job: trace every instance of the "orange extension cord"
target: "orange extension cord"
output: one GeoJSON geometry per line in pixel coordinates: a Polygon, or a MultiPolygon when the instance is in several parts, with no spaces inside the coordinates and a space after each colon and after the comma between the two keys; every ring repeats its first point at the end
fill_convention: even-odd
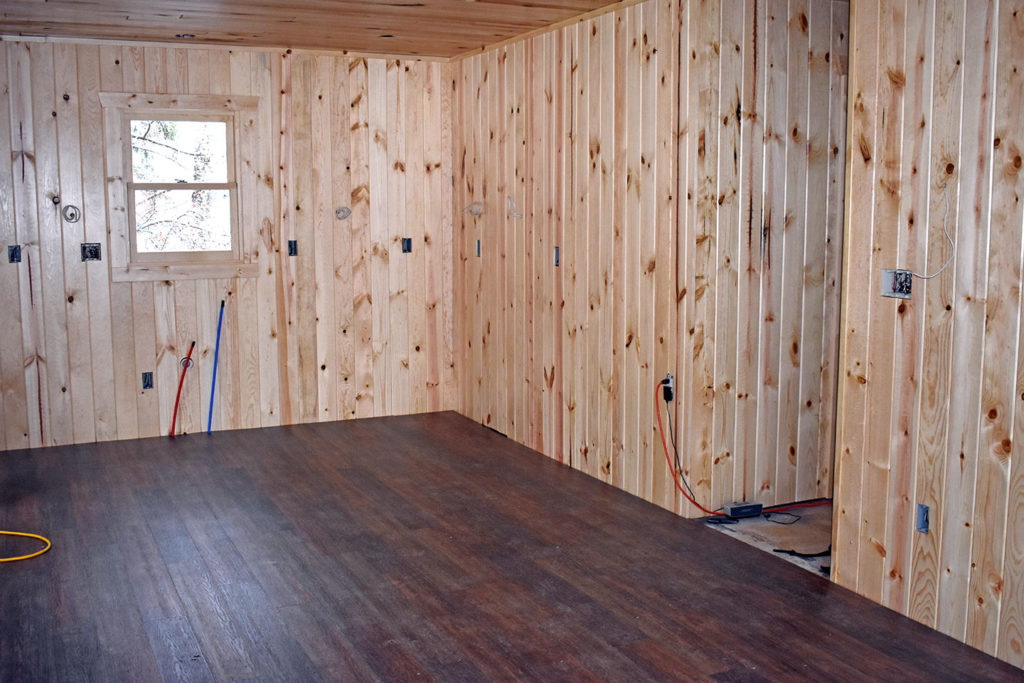
{"type": "Polygon", "coordinates": [[[660,403],[658,399],[658,391],[661,387],[663,383],[659,382],[655,387],[654,396],[655,407],[658,420],[659,431],[667,463],[677,488],[687,500],[699,509],[709,515],[725,516],[723,512],[718,512],[707,509],[690,496],[680,483],[671,458],[668,452],[661,418],[660,403]]]}
{"type": "MultiPolygon", "coordinates": [[[[668,466],[678,489],[687,500],[699,509],[709,515],[727,516],[721,512],[709,510],[693,499],[681,485],[671,458],[668,452],[661,418],[660,403],[658,399],[658,391],[664,383],[660,381],[655,387],[654,396],[655,408],[658,420],[659,431],[668,466]]],[[[828,499],[817,501],[776,506],[762,509],[764,513],[773,513],[786,511],[791,509],[808,508],[831,505],[832,501],[828,499]]]]}

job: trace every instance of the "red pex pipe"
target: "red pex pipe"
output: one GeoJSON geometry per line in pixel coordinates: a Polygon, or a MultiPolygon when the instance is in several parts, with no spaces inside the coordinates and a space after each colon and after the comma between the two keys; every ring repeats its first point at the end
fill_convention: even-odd
{"type": "Polygon", "coordinates": [[[196,342],[192,340],[188,353],[184,362],[179,382],[170,432],[169,437],[174,439],[176,428],[176,418],[178,411],[180,399],[184,378],[188,368],[191,363],[191,356],[195,346],[196,342]]]}

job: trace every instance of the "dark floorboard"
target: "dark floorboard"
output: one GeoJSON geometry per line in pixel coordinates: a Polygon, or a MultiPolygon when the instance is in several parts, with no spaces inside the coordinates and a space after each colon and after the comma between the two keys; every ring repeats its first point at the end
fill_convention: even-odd
{"type": "MultiPolygon", "coordinates": [[[[44,533],[55,542],[52,551],[36,560],[0,565],[0,680],[147,681],[268,680],[723,680],[1020,680],[1024,673],[772,556],[692,521],[684,520],[545,458],[453,413],[437,414],[0,453],[0,528],[44,533]]],[[[5,556],[31,547],[28,541],[0,539],[5,556]]]]}

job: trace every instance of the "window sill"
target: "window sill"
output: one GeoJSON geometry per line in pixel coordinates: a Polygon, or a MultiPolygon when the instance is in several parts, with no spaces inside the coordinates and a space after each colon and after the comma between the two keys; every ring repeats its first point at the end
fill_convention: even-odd
{"type": "Polygon", "coordinates": [[[258,264],[220,263],[204,263],[200,264],[138,264],[125,267],[112,267],[111,274],[113,282],[144,282],[151,281],[213,279],[252,278],[258,275],[258,264]]]}

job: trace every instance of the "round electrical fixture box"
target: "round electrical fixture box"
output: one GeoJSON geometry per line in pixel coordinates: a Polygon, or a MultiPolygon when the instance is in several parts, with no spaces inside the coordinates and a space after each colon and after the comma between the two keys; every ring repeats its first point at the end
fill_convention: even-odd
{"type": "Polygon", "coordinates": [[[76,205],[65,205],[61,212],[65,221],[72,223],[77,223],[81,218],[81,211],[76,205]]]}

